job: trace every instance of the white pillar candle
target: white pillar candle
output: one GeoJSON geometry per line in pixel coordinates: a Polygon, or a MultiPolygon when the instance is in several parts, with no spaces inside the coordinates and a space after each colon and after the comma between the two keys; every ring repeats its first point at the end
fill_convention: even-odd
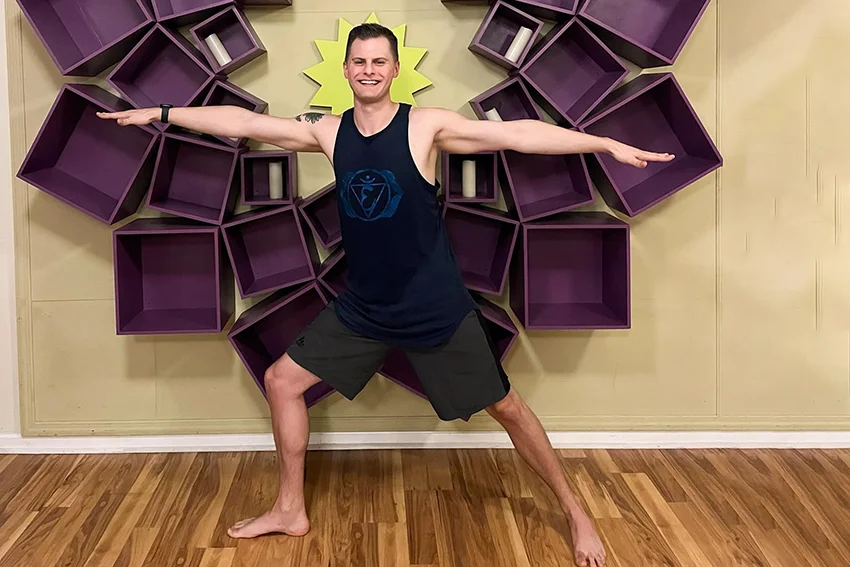
{"type": "Polygon", "coordinates": [[[205,42],[219,65],[223,66],[232,61],[232,59],[221,41],[215,33],[212,33],[205,38],[205,42]]]}
{"type": "Polygon", "coordinates": [[[502,119],[496,108],[493,108],[486,111],[485,112],[486,117],[491,121],[502,121],[502,119]]]}
{"type": "Polygon", "coordinates": [[[505,55],[506,59],[512,62],[517,62],[521,54],[530,40],[532,32],[529,28],[522,26],[517,33],[509,47],[505,55]]]}
{"type": "Polygon", "coordinates": [[[270,199],[283,199],[283,186],[282,163],[277,161],[269,162],[269,195],[270,199]]]}
{"type": "Polygon", "coordinates": [[[476,194],[476,164],[474,160],[468,159],[462,161],[462,194],[464,198],[474,198],[476,194]]]}

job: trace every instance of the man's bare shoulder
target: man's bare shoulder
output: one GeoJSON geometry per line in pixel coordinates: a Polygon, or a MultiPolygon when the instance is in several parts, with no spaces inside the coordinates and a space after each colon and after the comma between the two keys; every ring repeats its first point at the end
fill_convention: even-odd
{"type": "Polygon", "coordinates": [[[458,112],[448,109],[440,107],[412,107],[410,113],[411,119],[414,119],[424,124],[442,125],[447,121],[454,120],[463,117],[458,112]]]}

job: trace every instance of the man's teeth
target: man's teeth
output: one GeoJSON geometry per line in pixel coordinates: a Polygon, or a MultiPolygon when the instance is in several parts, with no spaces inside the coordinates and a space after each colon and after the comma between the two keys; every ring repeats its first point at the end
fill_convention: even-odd
{"type": "Polygon", "coordinates": [[[377,84],[378,81],[374,80],[361,80],[360,82],[363,84],[367,84],[372,85],[377,84]]]}

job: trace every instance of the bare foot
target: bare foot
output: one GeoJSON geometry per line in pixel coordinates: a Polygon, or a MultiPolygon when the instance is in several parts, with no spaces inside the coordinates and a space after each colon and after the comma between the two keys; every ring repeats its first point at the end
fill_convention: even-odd
{"type": "Polygon", "coordinates": [[[600,537],[596,531],[590,518],[582,512],[577,512],[570,520],[571,531],[576,565],[583,567],[604,567],[606,557],[606,553],[600,537]]]}
{"type": "Polygon", "coordinates": [[[267,534],[278,533],[299,537],[304,535],[310,530],[310,524],[304,509],[293,512],[284,512],[274,506],[270,511],[261,516],[241,520],[228,529],[228,535],[233,538],[252,538],[267,534]]]}

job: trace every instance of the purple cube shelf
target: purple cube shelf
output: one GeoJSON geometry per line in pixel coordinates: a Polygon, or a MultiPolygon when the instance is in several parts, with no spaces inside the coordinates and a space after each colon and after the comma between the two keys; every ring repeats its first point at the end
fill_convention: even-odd
{"type": "Polygon", "coordinates": [[[639,66],[645,68],[673,65],[711,0],[628,0],[586,0],[578,11],[580,17],[590,24],[599,37],[615,52],[639,66]]]}
{"type": "MultiPolygon", "coordinates": [[[[570,210],[593,202],[594,196],[585,157],[580,154],[557,155],[537,154],[526,154],[510,150],[499,152],[501,167],[497,168],[507,209],[523,222],[570,210]]],[[[540,109],[534,102],[521,77],[513,76],[501,82],[470,101],[473,111],[479,119],[488,120],[486,112],[494,108],[503,121],[526,119],[542,120],[543,116],[540,109]]]]}
{"type": "Polygon", "coordinates": [[[518,69],[541,32],[543,25],[543,21],[503,0],[495,0],[468,46],[469,50],[483,57],[508,70],[518,69]],[[515,61],[509,59],[505,56],[522,26],[532,31],[525,46],[518,54],[515,61]]]}
{"type": "Polygon", "coordinates": [[[152,0],[154,13],[158,21],[172,28],[179,27],[200,22],[218,11],[242,2],[242,0],[152,0]]]}
{"type": "Polygon", "coordinates": [[[594,154],[588,161],[592,179],[609,206],[629,216],[634,216],[646,210],[721,166],[723,159],[672,73],[642,74],[610,94],[592,115],[579,126],[581,130],[594,135],[609,137],[649,151],[674,153],[676,157],[670,162],[649,163],[646,168],[640,169],[617,162],[607,154],[594,154]]]}
{"type": "Polygon", "coordinates": [[[205,57],[211,69],[218,74],[227,75],[246,65],[267,52],[264,45],[241,8],[234,6],[230,6],[225,9],[213,15],[190,29],[190,33],[194,41],[205,57]],[[213,52],[207,44],[205,39],[211,34],[216,34],[231,61],[220,63],[216,58],[213,52]]]}
{"type": "Polygon", "coordinates": [[[608,94],[627,76],[628,70],[612,52],[579,20],[574,19],[566,23],[556,26],[542,42],[540,48],[527,61],[520,70],[520,75],[526,82],[537,103],[551,116],[561,124],[575,126],[608,94]]]}
{"type": "Polygon", "coordinates": [[[146,218],[133,221],[113,232],[115,296],[117,335],[140,334],[217,333],[224,329],[234,312],[234,296],[233,275],[226,257],[218,228],[183,219],[167,218],[146,218]]]}
{"type": "Polygon", "coordinates": [[[321,264],[318,280],[331,297],[338,297],[346,287],[347,266],[343,247],[338,247],[321,264]]]}
{"type": "Polygon", "coordinates": [[[318,271],[319,260],[314,240],[305,236],[300,219],[294,205],[284,207],[253,211],[240,214],[221,226],[225,243],[242,298],[248,297],[307,282],[314,279],[318,271]]]}
{"type": "Polygon", "coordinates": [[[448,202],[467,203],[493,203],[498,201],[498,152],[483,152],[472,154],[456,154],[443,152],[441,158],[443,192],[448,202]],[[463,197],[463,163],[466,159],[475,163],[475,197],[463,197]]]}
{"type": "Polygon", "coordinates": [[[508,217],[505,212],[478,206],[476,207],[445,203],[443,208],[446,230],[466,287],[472,290],[494,295],[502,295],[507,280],[507,276],[519,229],[519,222],[508,217]]]}
{"type": "Polygon", "coordinates": [[[489,300],[477,294],[472,294],[486,322],[487,331],[495,346],[499,356],[500,361],[504,361],[517,339],[519,334],[519,330],[508,314],[506,310],[489,300]]]}
{"type": "Polygon", "coordinates": [[[575,212],[558,215],[552,218],[524,224],[520,232],[519,245],[514,255],[510,273],[510,305],[523,327],[529,330],[586,329],[630,328],[630,270],[629,225],[605,212],[575,212]]]}
{"type": "MultiPolygon", "coordinates": [[[[268,109],[268,103],[262,100],[234,84],[225,80],[217,79],[213,83],[201,106],[221,106],[226,105],[237,106],[253,112],[262,114],[268,109]]],[[[224,136],[213,136],[213,138],[226,144],[233,147],[236,147],[247,144],[248,137],[236,138],[236,139],[224,136]]],[[[170,128],[165,131],[171,131],[170,128]]]]}
{"type": "MultiPolygon", "coordinates": [[[[294,290],[275,292],[242,313],[228,334],[228,339],[261,392],[266,396],[265,379],[265,371],[282,356],[301,331],[318,316],[328,301],[315,281],[294,290]]],[[[323,381],[306,390],[304,397],[309,408],[335,391],[323,381]]]]}
{"type": "Polygon", "coordinates": [[[299,203],[298,208],[306,221],[312,232],[323,248],[329,249],[342,241],[341,226],[337,201],[337,193],[335,183],[331,183],[299,203]]]}
{"type": "Polygon", "coordinates": [[[257,150],[243,153],[240,158],[241,180],[241,200],[243,205],[285,205],[294,203],[297,192],[297,153],[285,150],[257,150]],[[281,186],[273,198],[270,185],[270,167],[271,163],[281,163],[281,186]]]}
{"type": "Polygon", "coordinates": [[[122,59],[153,23],[153,19],[140,0],[17,0],[19,7],[62,75],[94,77],[122,59]]]}
{"type": "Polygon", "coordinates": [[[514,4],[528,13],[540,19],[555,20],[560,21],[571,17],[576,14],[578,6],[578,0],[509,0],[514,4]]]}
{"type": "Polygon", "coordinates": [[[162,139],[147,204],[150,208],[187,218],[220,225],[228,219],[234,210],[238,196],[236,168],[241,154],[240,150],[204,140],[199,136],[187,133],[164,133],[162,139]]]}
{"type": "Polygon", "coordinates": [[[129,104],[96,85],[64,84],[61,89],[17,173],[17,177],[48,194],[104,223],[111,225],[135,213],[142,202],[150,183],[160,138],[158,131],[149,126],[120,127],[115,121],[98,118],[95,112],[127,110],[131,108],[129,104]]]}
{"type": "MultiPolygon", "coordinates": [[[[115,67],[106,78],[107,82],[127,100],[138,108],[156,107],[163,102],[177,107],[198,105],[215,77],[214,73],[209,69],[200,52],[179,32],[156,24],[115,67]]],[[[164,130],[167,125],[156,122],[157,127],[164,130]]]]}

